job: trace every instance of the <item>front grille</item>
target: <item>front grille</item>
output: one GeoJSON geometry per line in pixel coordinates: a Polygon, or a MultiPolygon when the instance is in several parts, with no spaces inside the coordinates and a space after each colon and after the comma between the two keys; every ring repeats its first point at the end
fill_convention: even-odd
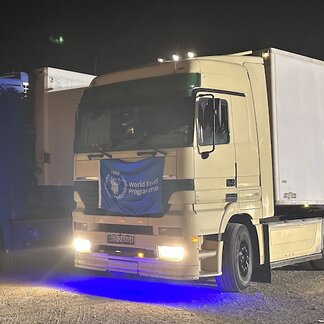
{"type": "MultiPolygon", "coordinates": [[[[110,215],[107,211],[98,208],[99,200],[99,186],[98,181],[75,181],[75,189],[79,194],[85,206],[85,214],[106,215],[110,215]]],[[[170,180],[163,180],[162,191],[163,199],[164,211],[167,212],[170,206],[168,202],[172,194],[177,191],[181,191],[194,190],[194,183],[193,179],[174,179],[170,180]]],[[[162,216],[160,215],[154,216],[155,217],[162,216]]]]}
{"type": "Polygon", "coordinates": [[[99,245],[97,252],[103,253],[107,254],[111,256],[130,257],[140,257],[137,255],[141,254],[143,259],[144,258],[156,258],[155,252],[151,250],[137,248],[125,247],[108,246],[104,245],[99,245]]]}
{"type": "Polygon", "coordinates": [[[134,234],[149,235],[153,235],[153,227],[151,226],[130,225],[110,224],[99,224],[98,229],[95,231],[104,232],[117,233],[134,234]]]}

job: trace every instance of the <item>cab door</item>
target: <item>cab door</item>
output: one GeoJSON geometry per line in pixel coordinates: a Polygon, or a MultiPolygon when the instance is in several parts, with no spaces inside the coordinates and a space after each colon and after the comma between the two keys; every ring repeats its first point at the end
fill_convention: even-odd
{"type": "Polygon", "coordinates": [[[231,96],[226,94],[201,92],[196,94],[196,130],[194,155],[195,157],[195,171],[196,209],[211,210],[214,214],[213,218],[215,218],[215,209],[224,212],[225,205],[229,202],[237,201],[237,185],[236,162],[233,126],[231,110],[231,96]]]}
{"type": "Polygon", "coordinates": [[[248,101],[250,99],[243,96],[237,96],[231,95],[231,111],[233,123],[235,126],[233,136],[235,144],[237,189],[238,199],[238,207],[241,213],[248,213],[252,210],[254,210],[254,215],[260,217],[262,208],[261,201],[262,196],[261,194],[260,171],[258,148],[257,133],[252,103],[248,101]]]}

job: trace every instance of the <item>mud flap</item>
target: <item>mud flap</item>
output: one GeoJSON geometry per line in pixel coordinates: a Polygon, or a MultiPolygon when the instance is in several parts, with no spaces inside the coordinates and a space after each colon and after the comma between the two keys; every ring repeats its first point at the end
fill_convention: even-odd
{"type": "Polygon", "coordinates": [[[267,283],[271,283],[271,275],[270,260],[269,239],[269,229],[267,224],[263,224],[264,242],[264,250],[265,258],[264,263],[265,264],[254,267],[251,280],[257,282],[267,283]]]}

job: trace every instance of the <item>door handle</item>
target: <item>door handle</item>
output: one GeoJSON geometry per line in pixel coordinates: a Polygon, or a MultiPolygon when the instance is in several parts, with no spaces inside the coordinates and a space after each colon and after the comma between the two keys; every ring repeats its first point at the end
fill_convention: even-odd
{"type": "Polygon", "coordinates": [[[236,179],[226,179],[226,186],[229,187],[235,187],[236,185],[236,179]]]}

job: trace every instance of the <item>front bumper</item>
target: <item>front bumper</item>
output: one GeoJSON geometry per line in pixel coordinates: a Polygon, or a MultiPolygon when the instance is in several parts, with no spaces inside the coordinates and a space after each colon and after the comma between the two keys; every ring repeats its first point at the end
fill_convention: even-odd
{"type": "Polygon", "coordinates": [[[121,272],[159,278],[181,280],[194,280],[199,279],[199,265],[188,265],[187,263],[181,262],[160,260],[153,258],[131,258],[111,256],[103,253],[99,253],[91,252],[89,253],[75,252],[75,266],[81,268],[103,271],[112,271],[121,272]]]}
{"type": "Polygon", "coordinates": [[[196,215],[192,210],[192,206],[186,206],[180,210],[173,211],[161,218],[154,218],[89,215],[84,215],[82,210],[74,210],[73,215],[74,224],[79,223],[78,228],[74,230],[74,239],[90,240],[91,251],[81,251],[75,250],[75,267],[103,271],[113,271],[135,274],[143,276],[179,280],[196,280],[202,277],[210,277],[221,274],[222,242],[204,242],[201,235],[197,241],[192,240],[195,236],[198,228],[196,215]],[[163,259],[159,252],[160,246],[171,247],[184,247],[184,256],[182,260],[163,259]],[[134,236],[133,242],[111,242],[107,237],[115,234],[119,235],[134,236]],[[183,231],[181,236],[172,235],[179,233],[160,234],[160,227],[179,228],[183,231]]]}

